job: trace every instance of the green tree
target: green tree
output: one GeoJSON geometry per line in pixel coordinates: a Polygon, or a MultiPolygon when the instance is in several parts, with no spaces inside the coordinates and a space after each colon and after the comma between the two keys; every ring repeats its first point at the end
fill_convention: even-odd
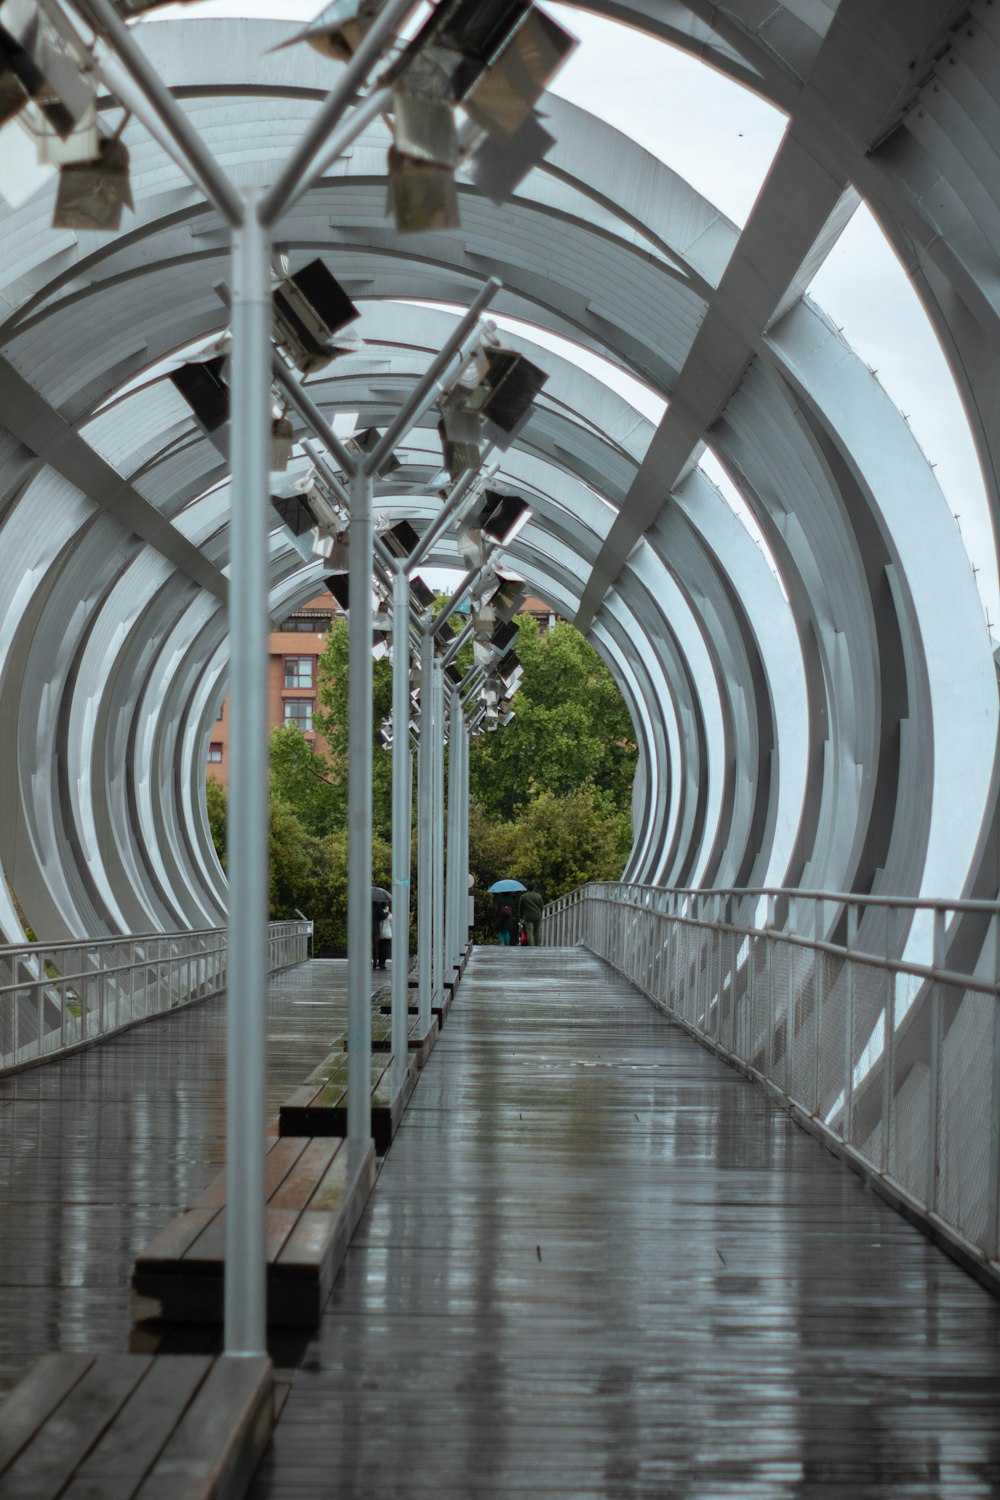
{"type": "Polygon", "coordinates": [[[226,790],[214,778],[208,777],[206,784],[206,800],[209,828],[217,855],[224,871],[227,863],[227,828],[228,800],[226,790]]]}
{"type": "Polygon", "coordinates": [[[470,782],[474,796],[492,816],[510,820],[546,791],[560,796],[588,784],[599,786],[614,808],[625,813],[630,804],[636,749],[634,734],[627,708],[607,667],[582,635],[566,622],[559,622],[543,636],[531,615],[519,616],[516,649],[525,671],[514,701],[515,718],[502,730],[481,736],[470,759],[470,782]]]}
{"type": "MultiPolygon", "coordinates": [[[[341,821],[346,820],[346,795],[348,768],[348,686],[349,631],[347,620],[334,621],[328,633],[324,649],[318,661],[317,690],[319,705],[314,717],[316,727],[330,747],[327,758],[329,779],[343,794],[341,821]]],[[[391,793],[392,771],[391,752],[382,745],[380,735],[382,722],[390,716],[392,703],[392,666],[387,657],[373,663],[373,724],[372,769],[373,829],[381,838],[391,838],[391,793]]]]}
{"type": "Polygon", "coordinates": [[[275,727],[270,736],[269,745],[271,795],[291,806],[311,834],[321,837],[346,825],[347,811],[346,767],[342,770],[332,758],[307,740],[296,724],[275,727]]]}

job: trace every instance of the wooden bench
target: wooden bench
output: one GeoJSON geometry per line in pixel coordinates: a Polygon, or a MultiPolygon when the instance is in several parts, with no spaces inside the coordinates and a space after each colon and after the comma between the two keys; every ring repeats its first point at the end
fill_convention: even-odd
{"type": "MultiPolygon", "coordinates": [[[[279,1132],[282,1137],[341,1137],[347,1133],[348,1097],[348,1055],[344,1049],[330,1053],[302,1085],[283,1101],[279,1110],[279,1132]]],[[[391,1143],[415,1084],[417,1073],[412,1058],[407,1058],[401,1066],[390,1053],[373,1054],[371,1069],[371,1130],[377,1152],[383,1155],[391,1143]]]]}
{"type": "MultiPolygon", "coordinates": [[[[318,1322],[355,1227],[374,1184],[376,1167],[373,1148],[338,1139],[305,1139],[301,1135],[294,1139],[272,1137],[265,1160],[266,1186],[267,1316],[270,1325],[313,1326],[318,1322]]],[[[162,1230],[136,1257],[132,1280],[132,1314],[135,1324],[152,1320],[193,1323],[222,1321],[226,1220],[225,1173],[216,1178],[199,1200],[162,1230]]]]}
{"type": "Polygon", "coordinates": [[[44,1356],[0,1406],[0,1494],[14,1500],[43,1500],[58,1495],[65,1500],[235,1500],[245,1494],[273,1427],[273,1394],[269,1359],[176,1355],[171,1356],[51,1354],[44,1356]]]}

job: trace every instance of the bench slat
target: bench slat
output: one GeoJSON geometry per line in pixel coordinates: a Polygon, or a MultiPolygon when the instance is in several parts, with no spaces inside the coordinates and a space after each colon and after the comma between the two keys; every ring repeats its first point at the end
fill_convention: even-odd
{"type": "Polygon", "coordinates": [[[52,1353],[44,1356],[9,1394],[0,1410],[0,1474],[4,1471],[70,1391],[86,1373],[94,1362],[94,1356],[52,1353]]]}
{"type": "Polygon", "coordinates": [[[210,1372],[214,1361],[207,1355],[177,1355],[153,1361],[153,1366],[135,1389],[116,1420],[80,1467],[65,1495],[65,1500],[90,1500],[93,1495],[132,1497],[170,1437],[181,1416],[210,1372]]]}
{"type": "Polygon", "coordinates": [[[241,1494],[266,1443],[273,1423],[273,1400],[269,1361],[265,1358],[236,1358],[223,1356],[216,1360],[195,1401],[184,1414],[148,1478],[137,1491],[136,1500],[206,1500],[212,1496],[226,1497],[241,1494]]]}
{"type": "Polygon", "coordinates": [[[84,1375],[73,1385],[50,1416],[37,1440],[30,1443],[7,1468],[3,1477],[3,1493],[19,1500],[50,1500],[65,1487],[82,1461],[122,1408],[153,1362],[148,1356],[106,1356],[94,1361],[84,1375]]]}
{"type": "Polygon", "coordinates": [[[178,1265],[187,1253],[216,1217],[220,1210],[214,1209],[189,1209],[167,1224],[141,1252],[140,1258],[144,1264],[153,1262],[162,1267],[178,1265]]]}
{"type": "Polygon", "coordinates": [[[339,1138],[325,1138],[311,1139],[306,1138],[308,1142],[295,1167],[269,1201],[268,1209],[302,1210],[308,1205],[316,1189],[340,1148],[341,1142],[339,1138]]]}

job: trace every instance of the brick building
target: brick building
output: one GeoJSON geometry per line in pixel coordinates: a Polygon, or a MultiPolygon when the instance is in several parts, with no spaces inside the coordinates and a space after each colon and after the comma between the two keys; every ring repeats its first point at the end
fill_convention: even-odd
{"type": "MultiPolygon", "coordinates": [[[[268,729],[295,722],[311,742],[322,748],[323,740],[312,728],[317,699],[316,684],[318,658],[322,651],[330,624],[343,613],[329,592],[324,591],[289,616],[269,638],[268,699],[268,729]]],[[[229,765],[229,706],[227,698],[222,705],[209,742],[207,775],[228,787],[229,765]]],[[[521,611],[531,613],[543,629],[549,628],[556,618],[545,602],[529,596],[521,611]]]]}

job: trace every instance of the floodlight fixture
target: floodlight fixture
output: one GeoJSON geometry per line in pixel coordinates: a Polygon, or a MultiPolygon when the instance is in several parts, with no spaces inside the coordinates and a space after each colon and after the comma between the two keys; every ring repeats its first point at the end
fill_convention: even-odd
{"type": "Polygon", "coordinates": [[[394,557],[398,559],[404,559],[410,555],[419,542],[419,536],[414,527],[407,520],[402,520],[395,523],[381,533],[382,540],[394,557]]]}
{"type": "Polygon", "coordinates": [[[454,113],[450,106],[437,99],[397,87],[393,94],[393,115],[392,122],[394,149],[399,156],[412,161],[428,163],[453,170],[458,161],[458,139],[454,113]]]}
{"type": "Polygon", "coordinates": [[[9,119],[18,113],[28,99],[46,102],[50,123],[65,138],[95,100],[95,89],[90,77],[87,53],[70,47],[42,13],[35,0],[6,0],[0,8],[0,71],[6,79],[17,80],[4,85],[9,119]],[[19,101],[18,84],[25,97],[19,101]]]}
{"type": "Polygon", "coordinates": [[[297,369],[304,374],[323,368],[340,352],[354,345],[353,336],[339,344],[334,335],[360,316],[359,310],[321,259],[317,258],[294,273],[284,277],[272,293],[276,341],[285,348],[297,369]]]}
{"type": "Polygon", "coordinates": [[[133,208],[129,177],[129,153],[123,142],[117,137],[101,139],[97,158],[93,160],[69,161],[60,167],[59,182],[52,222],[53,227],[80,230],[114,231],[119,229],[124,208],[133,208]]]}
{"type": "Polygon", "coordinates": [[[414,576],[409,581],[409,589],[412,598],[421,609],[427,609],[432,605],[436,596],[433,590],[418,576],[414,576]]]}
{"type": "MultiPolygon", "coordinates": [[[[373,453],[380,443],[382,435],[378,428],[371,427],[363,430],[355,434],[345,442],[345,449],[356,457],[362,458],[373,453]]],[[[395,454],[389,453],[374,474],[374,479],[383,479],[402,466],[395,454]]]]}
{"type": "Polygon", "coordinates": [[[325,578],[325,585],[342,610],[346,613],[349,609],[349,578],[347,573],[337,573],[325,578]]]}
{"type": "Polygon", "coordinates": [[[538,115],[532,112],[519,129],[508,139],[476,132],[477,140],[463,163],[463,170],[482,194],[498,205],[505,204],[532,170],[542,162],[556,140],[543,126],[538,115]]]}
{"type": "Polygon", "coordinates": [[[527,502],[515,495],[492,489],[485,489],[480,499],[466,516],[463,524],[470,530],[480,530],[501,546],[508,546],[531,517],[531,509],[527,502]]]}
{"type": "Polygon", "coordinates": [[[460,216],[453,168],[402,154],[393,146],[388,152],[388,206],[392,212],[397,233],[405,233],[448,230],[460,227],[460,216]]]}
{"type": "Polygon", "coordinates": [[[407,88],[433,98],[457,102],[463,98],[487,69],[531,8],[532,0],[494,0],[490,5],[478,0],[440,0],[402,55],[397,72],[407,88]]]}
{"type": "Polygon", "coordinates": [[[287,472],[294,440],[293,426],[286,414],[272,418],[270,472],[287,472]]]}
{"type": "Polygon", "coordinates": [[[534,106],[550,82],[577,45],[577,39],[537,6],[526,7],[508,40],[464,96],[462,104],[473,121],[491,134],[508,141],[531,118],[534,106]]]}
{"type": "Polygon", "coordinates": [[[484,420],[486,432],[501,450],[509,447],[527,420],[536,397],[548,378],[547,374],[517,351],[500,347],[492,348],[487,346],[484,351],[487,368],[483,379],[466,400],[466,409],[477,412],[484,420]]]}
{"type": "Polygon", "coordinates": [[[169,373],[168,378],[190,407],[200,426],[209,435],[215,433],[228,422],[230,413],[230,390],[223,377],[226,363],[225,356],[219,355],[204,360],[187,362],[169,373]]]}
{"type": "Polygon", "coordinates": [[[481,460],[481,450],[478,441],[455,435],[462,430],[452,418],[453,408],[449,408],[438,422],[438,432],[441,443],[445,465],[453,483],[466,473],[479,467],[481,460]]]}
{"type": "Polygon", "coordinates": [[[490,644],[494,652],[501,657],[513,654],[511,648],[518,637],[519,631],[517,624],[512,620],[503,620],[495,627],[490,638],[490,644]]]}
{"type": "Polygon", "coordinates": [[[65,131],[62,107],[43,102],[25,113],[23,123],[35,140],[39,164],[57,166],[97,161],[101,152],[101,138],[98,130],[96,100],[85,109],[78,121],[72,122],[69,131],[65,131]]]}
{"type": "Polygon", "coordinates": [[[314,50],[335,61],[348,62],[357,50],[383,5],[384,0],[333,0],[306,26],[281,46],[285,47],[306,41],[314,50]]]}
{"type": "Polygon", "coordinates": [[[526,592],[524,582],[512,575],[497,571],[498,586],[491,596],[489,601],[498,619],[504,621],[511,621],[513,616],[521,606],[526,592]]]}

